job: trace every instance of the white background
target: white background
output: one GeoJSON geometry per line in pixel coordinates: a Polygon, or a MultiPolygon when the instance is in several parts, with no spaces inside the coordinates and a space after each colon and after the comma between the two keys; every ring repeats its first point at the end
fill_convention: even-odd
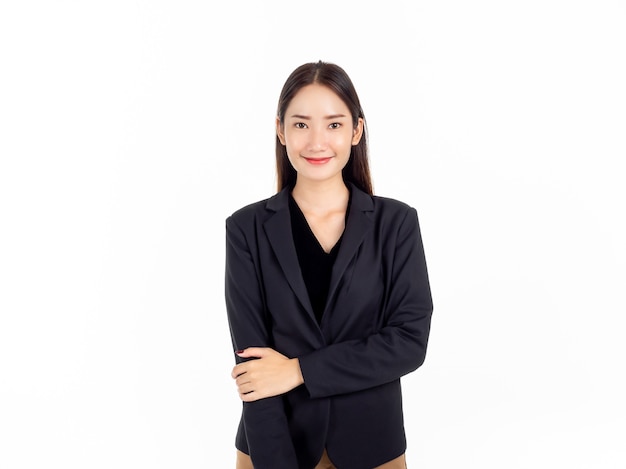
{"type": "Polygon", "coordinates": [[[621,1],[407,1],[232,2],[138,1],[2,1],[0,12],[0,468],[86,468],[234,468],[234,436],[241,406],[228,373],[234,363],[223,300],[224,220],[236,208],[274,194],[274,112],[282,83],[298,64],[322,59],[340,64],[354,80],[368,120],[375,193],[411,203],[419,212],[435,307],[428,355],[424,367],[404,378],[408,465],[411,469],[626,468],[625,297],[626,274],[624,161],[626,154],[626,4],[621,1]]]}

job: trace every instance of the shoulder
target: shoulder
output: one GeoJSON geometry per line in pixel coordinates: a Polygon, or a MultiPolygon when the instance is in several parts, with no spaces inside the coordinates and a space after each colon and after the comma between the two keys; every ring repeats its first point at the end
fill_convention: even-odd
{"type": "Polygon", "coordinates": [[[282,206],[283,202],[287,200],[283,191],[273,195],[273,196],[246,205],[233,212],[226,220],[227,225],[233,223],[243,227],[262,222],[274,212],[282,206]]]}
{"type": "Polygon", "coordinates": [[[380,210],[392,211],[405,212],[411,210],[412,208],[408,203],[392,198],[382,196],[374,195],[372,197],[375,207],[382,209],[380,210]]]}
{"type": "Polygon", "coordinates": [[[363,191],[351,182],[349,186],[350,188],[352,197],[351,202],[356,209],[366,212],[374,212],[378,216],[410,211],[412,209],[408,204],[402,201],[388,197],[377,195],[371,195],[363,191]]]}
{"type": "Polygon", "coordinates": [[[417,210],[411,205],[403,201],[387,197],[373,196],[373,200],[375,205],[374,216],[374,223],[385,242],[389,243],[396,246],[404,245],[405,242],[411,242],[421,239],[421,230],[417,210]]]}
{"type": "Polygon", "coordinates": [[[406,202],[393,198],[377,195],[369,195],[352,184],[352,207],[350,211],[363,212],[378,226],[384,230],[393,230],[404,223],[404,221],[410,218],[416,218],[416,210],[406,202]]]}
{"type": "Polygon", "coordinates": [[[372,196],[374,206],[373,215],[374,222],[380,231],[389,235],[394,232],[400,236],[412,236],[420,231],[417,210],[411,205],[404,201],[392,198],[380,196],[372,196]]]}
{"type": "Polygon", "coordinates": [[[385,220],[394,220],[401,223],[407,216],[415,216],[416,212],[415,208],[403,201],[387,197],[374,195],[376,196],[371,196],[374,206],[374,210],[376,213],[377,218],[385,220]]]}
{"type": "Polygon", "coordinates": [[[237,221],[243,221],[249,218],[253,218],[257,214],[265,210],[269,198],[248,204],[238,209],[231,214],[227,219],[231,219],[237,221]]]}

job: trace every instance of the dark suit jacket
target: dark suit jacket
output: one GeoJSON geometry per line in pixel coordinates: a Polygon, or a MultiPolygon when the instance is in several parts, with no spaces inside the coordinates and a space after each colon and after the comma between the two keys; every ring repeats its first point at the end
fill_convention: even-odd
{"type": "Polygon", "coordinates": [[[231,335],[235,350],[256,346],[269,346],[289,357],[298,357],[305,384],[283,395],[243,404],[242,417],[236,439],[236,447],[251,456],[255,469],[309,469],[315,467],[325,447],[337,468],[370,469],[402,454],[406,448],[402,409],[400,377],[418,368],[424,362],[429,334],[432,302],[426,266],[416,210],[401,202],[366,194],[350,184],[352,197],[345,230],[332,273],[327,302],[321,323],[317,323],[300,270],[292,236],[287,190],[237,211],[226,220],[226,260],[225,295],[231,335]]]}

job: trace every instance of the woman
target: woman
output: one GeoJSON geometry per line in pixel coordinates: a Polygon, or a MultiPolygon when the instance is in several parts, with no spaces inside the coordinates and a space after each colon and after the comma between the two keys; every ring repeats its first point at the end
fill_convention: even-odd
{"type": "Polygon", "coordinates": [[[400,377],[418,368],[424,361],[429,333],[432,301],[416,210],[399,201],[373,196],[369,170],[365,119],[354,86],[342,67],[322,62],[300,65],[288,78],[280,94],[276,124],[276,160],[279,192],[271,198],[241,208],[226,220],[226,304],[237,364],[232,371],[244,407],[236,439],[237,469],[405,468],[406,443],[403,422],[400,377]]]}

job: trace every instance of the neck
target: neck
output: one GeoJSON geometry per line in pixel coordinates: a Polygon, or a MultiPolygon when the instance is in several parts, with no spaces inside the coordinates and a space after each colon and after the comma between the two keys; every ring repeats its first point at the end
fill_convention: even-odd
{"type": "Polygon", "coordinates": [[[341,177],[330,181],[297,181],[292,192],[293,197],[301,208],[312,211],[319,211],[324,212],[338,210],[345,210],[347,206],[349,197],[349,191],[341,177]]]}

